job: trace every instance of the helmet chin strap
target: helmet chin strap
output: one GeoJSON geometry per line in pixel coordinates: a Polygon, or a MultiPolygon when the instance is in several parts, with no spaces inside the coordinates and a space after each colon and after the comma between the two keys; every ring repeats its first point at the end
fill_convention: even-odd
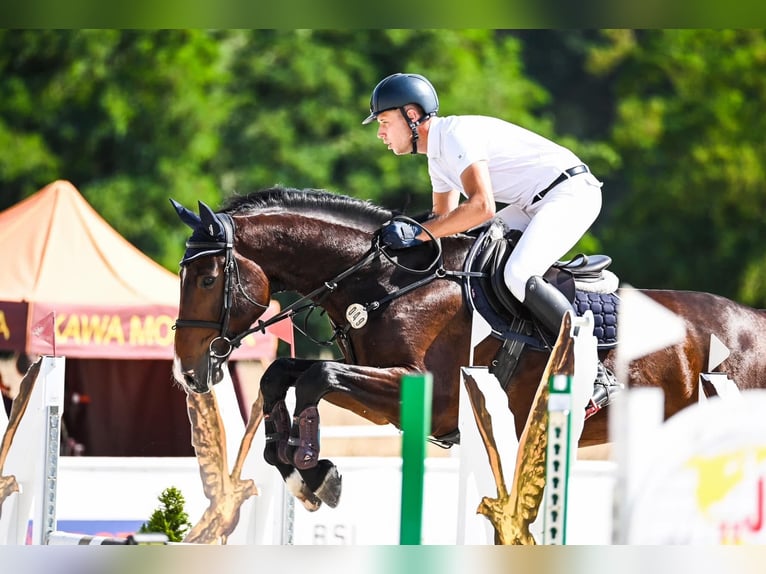
{"type": "Polygon", "coordinates": [[[417,131],[417,127],[422,124],[422,122],[430,118],[432,116],[425,114],[420,118],[416,121],[411,120],[408,116],[406,112],[404,107],[399,108],[399,109],[406,122],[407,122],[412,134],[412,149],[411,154],[417,154],[417,144],[419,139],[419,135],[417,131]]]}

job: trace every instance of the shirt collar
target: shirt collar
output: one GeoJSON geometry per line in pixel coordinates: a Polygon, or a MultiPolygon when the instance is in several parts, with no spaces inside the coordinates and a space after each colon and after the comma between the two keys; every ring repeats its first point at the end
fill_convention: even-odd
{"type": "Polygon", "coordinates": [[[442,118],[438,116],[433,116],[429,122],[429,127],[427,147],[427,157],[431,159],[438,159],[440,156],[440,135],[442,118]]]}

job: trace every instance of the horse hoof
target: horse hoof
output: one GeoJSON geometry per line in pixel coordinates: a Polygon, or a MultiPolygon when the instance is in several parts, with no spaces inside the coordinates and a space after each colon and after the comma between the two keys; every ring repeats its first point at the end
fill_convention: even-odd
{"type": "Polygon", "coordinates": [[[306,510],[310,512],[314,512],[318,510],[321,506],[322,502],[319,498],[309,491],[306,491],[307,495],[304,497],[296,497],[301,503],[306,510]]]}
{"type": "Polygon", "coordinates": [[[299,500],[307,511],[314,512],[320,508],[322,504],[322,500],[314,493],[308,487],[298,472],[294,470],[289,477],[285,478],[285,485],[288,492],[298,500],[299,500]]]}
{"type": "Polygon", "coordinates": [[[332,465],[328,470],[323,481],[320,485],[314,492],[315,495],[331,508],[336,508],[339,502],[342,488],[342,476],[340,475],[336,466],[332,465]]]}

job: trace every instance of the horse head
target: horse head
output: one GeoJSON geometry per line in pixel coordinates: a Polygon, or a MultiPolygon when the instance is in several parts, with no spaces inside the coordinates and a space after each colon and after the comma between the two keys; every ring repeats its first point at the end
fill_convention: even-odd
{"type": "Polygon", "coordinates": [[[270,285],[265,273],[256,263],[239,255],[235,248],[235,229],[233,219],[225,213],[217,214],[200,200],[199,216],[171,199],[178,215],[193,231],[180,264],[180,296],[178,316],[175,326],[173,374],[176,380],[188,391],[205,393],[224,378],[222,367],[241,340],[239,336],[267,309],[270,298],[270,285]]]}

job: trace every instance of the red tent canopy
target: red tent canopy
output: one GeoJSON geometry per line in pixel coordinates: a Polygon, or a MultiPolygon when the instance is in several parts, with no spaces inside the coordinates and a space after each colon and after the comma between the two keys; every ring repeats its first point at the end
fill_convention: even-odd
{"type": "MultiPolygon", "coordinates": [[[[64,427],[70,439],[83,446],[86,456],[193,456],[184,392],[172,382],[173,324],[177,316],[180,279],[135,248],[101,218],[69,181],[57,181],[0,214],[0,349],[32,354],[52,354],[51,345],[42,337],[30,334],[42,323],[55,338],[55,354],[66,356],[64,427]]],[[[277,337],[269,333],[249,336],[231,358],[270,361],[277,355],[277,337]]],[[[271,314],[278,310],[278,303],[272,302],[271,314]]]]}
{"type": "MultiPolygon", "coordinates": [[[[70,182],[60,180],[52,183],[37,193],[0,214],[0,348],[39,354],[51,354],[51,346],[39,337],[30,336],[32,327],[54,312],[56,353],[67,357],[123,359],[170,359],[173,355],[173,324],[177,315],[179,292],[179,279],[133,246],[114,230],[86,201],[70,182]]],[[[248,337],[231,359],[272,359],[276,354],[276,336],[259,334],[248,337]]],[[[273,301],[270,315],[278,308],[273,301]]]]}

